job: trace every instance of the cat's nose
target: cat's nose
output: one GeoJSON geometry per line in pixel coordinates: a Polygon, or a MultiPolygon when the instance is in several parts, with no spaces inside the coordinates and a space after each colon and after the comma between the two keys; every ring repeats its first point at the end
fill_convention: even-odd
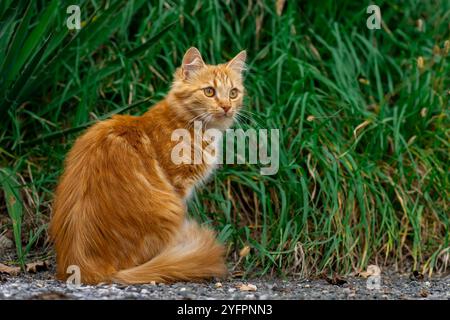
{"type": "Polygon", "coordinates": [[[226,113],[231,109],[231,105],[225,104],[221,104],[220,106],[224,111],[226,113]]]}

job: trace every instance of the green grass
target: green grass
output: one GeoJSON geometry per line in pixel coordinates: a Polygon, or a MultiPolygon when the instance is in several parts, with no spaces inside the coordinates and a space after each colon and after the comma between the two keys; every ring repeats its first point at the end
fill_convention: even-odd
{"type": "Polygon", "coordinates": [[[23,264],[29,251],[44,246],[45,227],[51,213],[52,192],[61,173],[64,157],[81,130],[98,120],[116,113],[142,114],[153,103],[164,97],[170,85],[172,75],[186,49],[195,44],[209,63],[217,63],[231,58],[241,49],[248,49],[249,72],[246,77],[247,99],[241,127],[280,128],[280,170],[276,176],[261,176],[256,165],[226,165],[194,198],[190,205],[190,214],[215,228],[228,247],[229,265],[248,274],[293,274],[305,276],[328,272],[345,273],[365,268],[369,263],[409,266],[426,272],[447,271],[450,256],[449,221],[449,33],[450,5],[448,1],[378,1],[384,22],[382,30],[366,29],[366,4],[350,1],[320,1],[320,5],[286,3],[281,15],[277,15],[274,1],[250,2],[252,6],[236,1],[154,1],[81,1],[83,28],[78,32],[65,29],[66,8],[70,3],[39,1],[32,2],[5,0],[0,3],[0,183],[4,191],[0,198],[0,217],[9,215],[8,223],[0,225],[0,234],[13,230],[19,261],[23,264]],[[246,245],[251,247],[250,254],[239,260],[239,251],[246,245]]]}

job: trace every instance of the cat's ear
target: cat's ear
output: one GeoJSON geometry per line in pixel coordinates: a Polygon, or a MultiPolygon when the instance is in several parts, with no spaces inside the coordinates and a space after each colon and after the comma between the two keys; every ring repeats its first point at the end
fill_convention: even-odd
{"type": "Polygon", "coordinates": [[[243,50],[235,56],[232,60],[228,62],[226,66],[231,69],[239,73],[242,73],[245,69],[246,71],[246,66],[245,62],[247,57],[247,54],[245,50],[243,50]]]}
{"type": "Polygon", "coordinates": [[[190,47],[186,52],[183,58],[182,66],[183,74],[185,78],[189,77],[191,74],[196,72],[202,68],[205,67],[205,64],[198,49],[194,47],[190,47]]]}

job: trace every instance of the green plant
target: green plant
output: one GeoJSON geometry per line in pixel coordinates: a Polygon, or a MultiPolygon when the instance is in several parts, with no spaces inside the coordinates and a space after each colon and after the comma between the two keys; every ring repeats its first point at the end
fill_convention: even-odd
{"type": "Polygon", "coordinates": [[[309,275],[327,271],[346,272],[365,268],[369,262],[407,265],[427,271],[444,271],[448,264],[449,242],[448,134],[449,40],[448,19],[450,15],[449,1],[404,1],[401,6],[392,0],[379,2],[384,23],[382,30],[367,30],[365,4],[348,1],[322,1],[320,6],[287,2],[279,15],[273,1],[244,3],[236,1],[151,1],[92,1],[81,2],[84,26],[78,33],[64,28],[65,5],[39,1],[13,6],[11,1],[0,2],[0,112],[2,120],[0,134],[0,166],[23,176],[27,183],[20,186],[37,197],[27,219],[49,219],[52,191],[61,172],[64,156],[80,131],[97,120],[119,112],[141,113],[166,94],[172,75],[188,46],[196,45],[209,63],[223,62],[245,47],[249,51],[249,70],[246,80],[248,96],[238,127],[280,128],[280,170],[276,176],[261,176],[257,165],[226,165],[190,202],[190,214],[217,229],[221,240],[228,244],[230,262],[250,275],[271,273],[309,275]],[[252,248],[250,254],[240,259],[237,254],[246,244],[252,248]]]}

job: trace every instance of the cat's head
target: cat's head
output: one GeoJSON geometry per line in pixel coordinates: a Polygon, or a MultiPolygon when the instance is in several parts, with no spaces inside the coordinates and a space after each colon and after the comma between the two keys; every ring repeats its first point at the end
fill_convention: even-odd
{"type": "Polygon", "coordinates": [[[243,73],[245,69],[246,52],[242,51],[228,62],[217,65],[209,65],[205,64],[199,51],[192,46],[185,54],[181,66],[177,69],[170,94],[174,107],[180,113],[188,119],[202,121],[209,127],[220,128],[228,128],[233,122],[235,116],[242,106],[245,90],[243,84],[243,73]]]}

